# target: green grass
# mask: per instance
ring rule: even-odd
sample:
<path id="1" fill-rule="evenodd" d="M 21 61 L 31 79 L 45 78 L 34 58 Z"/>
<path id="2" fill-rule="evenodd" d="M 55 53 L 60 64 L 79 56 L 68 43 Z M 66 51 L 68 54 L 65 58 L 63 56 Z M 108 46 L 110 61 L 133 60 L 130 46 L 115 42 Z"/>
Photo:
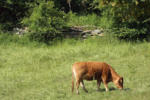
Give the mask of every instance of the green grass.
<path id="1" fill-rule="evenodd" d="M 69 16 L 70 17 L 69 20 L 68 25 L 71 26 L 90 26 L 88 27 L 92 26 L 90 27 L 96 26 L 100 26 L 100 22 L 99 24 L 100 20 L 100 17 L 94 14 L 85 15 L 81 15 L 79 16 L 74 13 L 71 13 L 70 11 Z"/>
<path id="2" fill-rule="evenodd" d="M 18 45 L 17 43 L 7 44 L 9 45 L 4 44 L 0 44 L 0 100 L 98 100 L 96 99 L 105 100 L 149 100 L 150 98 L 150 64 L 150 43 L 145 42 L 141 43 L 131 43 L 121 42 L 114 39 L 104 38 L 93 38 L 95 39 L 90 38 L 90 39 L 78 41 L 69 39 L 65 40 L 61 43 L 57 43 L 57 45 L 49 46 L 41 45 L 43 46 L 29 45 Z M 89 92 L 90 93 L 85 93 L 80 87 L 80 95 L 78 95 L 74 92 L 72 95 L 71 90 L 71 67 L 73 63 L 78 61 L 104 61 L 111 65 L 120 75 L 124 77 L 124 90 L 121 91 L 117 89 L 107 92 L 103 91 L 97 92 L 96 89 L 96 81 L 90 81 L 92 82 L 85 81 L 85 85 Z M 109 88 L 115 88 L 114 83 L 109 83 Z M 102 83 L 101 88 L 104 91 L 104 87 Z"/>
<path id="3" fill-rule="evenodd" d="M 105 16 L 99 16 L 95 14 L 80 15 L 78 15 L 74 13 L 71 12 L 67 15 L 69 15 L 69 22 L 67 23 L 69 27 L 70 26 L 84 26 L 90 28 L 96 28 L 94 27 L 99 28 L 111 28 L 112 27 L 114 22 L 113 19 L 114 18 L 108 18 Z"/>

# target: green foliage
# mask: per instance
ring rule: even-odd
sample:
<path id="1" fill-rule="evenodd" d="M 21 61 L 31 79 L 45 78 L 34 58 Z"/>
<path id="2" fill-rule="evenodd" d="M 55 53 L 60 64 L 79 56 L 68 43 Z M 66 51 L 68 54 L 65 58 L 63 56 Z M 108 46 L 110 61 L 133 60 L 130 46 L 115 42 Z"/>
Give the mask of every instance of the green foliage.
<path id="1" fill-rule="evenodd" d="M 6 31 L 10 31 L 15 27 L 24 27 L 24 24 L 28 26 L 31 32 L 30 33 L 30 39 L 33 40 L 45 42 L 52 40 L 56 37 L 61 37 L 62 34 L 60 32 L 65 25 L 66 19 L 65 15 L 62 11 L 63 11 L 67 13 L 68 11 L 71 16 L 69 20 L 70 20 L 68 25 L 87 25 L 96 26 L 104 28 L 121 28 L 117 36 L 122 37 L 133 39 L 136 37 L 141 38 L 140 36 L 145 37 L 149 35 L 150 31 L 149 26 L 150 28 L 150 1 L 148 0 L 18 0 L 20 1 L 14 0 L 1 0 L 0 3 L 0 30 Z M 76 13 L 78 14 L 72 15 L 74 14 L 71 15 L 69 11 L 71 11 Z M 123 29 L 125 31 L 127 27 L 128 32 L 120 31 Z M 19 22 L 23 22 L 23 24 L 21 23 Z"/>
<path id="2" fill-rule="evenodd" d="M 94 1 L 90 0 L 53 0 L 55 3 L 56 7 L 60 9 L 65 11 L 66 12 L 73 11 L 71 12 L 82 13 L 86 13 L 95 11 L 95 9 L 93 9 L 92 5 L 91 7 L 91 3 Z"/>
<path id="3" fill-rule="evenodd" d="M 109 7 L 105 8 L 107 7 L 103 8 L 103 9 L 101 13 L 101 20 L 99 22 L 101 26 L 102 27 L 106 29 L 112 28 L 116 27 L 116 22 L 114 21 L 116 21 L 114 16 L 112 16 L 110 12 L 111 8 Z"/>
<path id="4" fill-rule="evenodd" d="M 68 25 L 71 26 L 100 26 L 101 23 L 100 22 L 101 18 L 100 20 L 100 16 L 98 16 L 95 14 L 81 15 L 79 15 L 75 13 L 70 12 L 68 13 L 69 19 Z"/>
<path id="5" fill-rule="evenodd" d="M 9 30 L 9 31 L 13 29 L 13 27 L 21 27 L 20 22 L 23 18 L 24 16 L 28 15 L 28 9 L 31 7 L 27 4 L 34 2 L 33 1 L 27 0 L 18 0 L 20 1 L 14 0 L 0 0 L 0 30 L 6 31 Z"/>
<path id="6" fill-rule="evenodd" d="M 134 39 L 146 37 L 149 33 L 150 29 L 149 30 L 150 24 L 150 20 L 149 22 L 150 14 L 150 1 L 148 0 L 114 0 L 94 0 L 93 3 L 93 5 L 97 3 L 96 8 L 99 8 L 104 14 L 105 12 L 105 17 L 103 14 L 104 18 L 109 18 L 113 19 L 113 23 L 112 26 L 116 28 L 121 28 L 119 31 L 117 36 L 132 39 Z M 124 33 L 121 33 L 122 32 Z"/>
<path id="7" fill-rule="evenodd" d="M 66 24 L 66 18 L 65 14 L 61 11 L 59 11 L 55 9 L 54 10 L 54 6 L 53 2 L 42 2 L 34 8 L 32 13 L 30 17 L 23 20 L 22 23 L 23 23 L 27 26 L 28 26 L 30 31 L 31 31 L 29 35 L 30 39 L 33 40 L 41 42 L 48 42 L 54 39 L 54 38 L 61 37 L 62 35 L 60 31 L 61 31 Z"/>
<path id="8" fill-rule="evenodd" d="M 113 29 L 112 28 L 111 33 L 113 33 L 118 37 L 121 39 L 134 40 L 140 40 L 147 37 L 144 36 L 146 36 L 147 30 L 148 29 L 144 28 L 139 30 L 134 28 L 129 29 L 131 28 L 120 28 L 118 29 Z"/>
<path id="9" fill-rule="evenodd" d="M 98 27 L 107 29 L 110 28 L 114 27 L 114 20 L 111 16 L 107 16 L 106 12 L 104 12 L 103 11 L 102 16 L 97 16 L 99 15 L 92 13 L 94 14 L 89 14 L 85 15 L 87 14 L 79 15 L 76 13 L 69 12 L 68 15 L 69 17 L 68 26 L 80 26 L 91 27 L 95 27 L 99 28 Z"/>

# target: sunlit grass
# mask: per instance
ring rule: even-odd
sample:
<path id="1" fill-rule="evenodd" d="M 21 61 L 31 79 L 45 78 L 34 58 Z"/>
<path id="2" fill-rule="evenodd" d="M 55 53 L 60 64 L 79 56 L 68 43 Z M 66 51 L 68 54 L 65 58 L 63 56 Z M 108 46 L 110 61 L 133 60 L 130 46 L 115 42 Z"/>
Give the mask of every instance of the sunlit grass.
<path id="1" fill-rule="evenodd" d="M 69 14 L 70 16 L 69 20 L 70 19 L 68 23 L 70 27 L 71 26 L 100 26 L 101 19 L 100 18 L 100 17 L 95 14 L 83 15 L 78 16 L 75 14 L 70 12 Z"/>
<path id="2" fill-rule="evenodd" d="M 113 18 L 109 17 L 111 18 L 107 18 L 106 16 L 101 17 L 103 16 L 99 16 L 95 14 L 89 14 L 85 15 L 87 14 L 83 15 L 78 15 L 74 13 L 71 12 L 67 15 L 69 15 L 69 20 L 67 24 L 69 25 L 67 26 L 84 26 L 86 28 L 87 26 L 87 29 L 92 28 L 90 29 L 95 28 L 106 28 L 104 29 L 112 28 L 113 24 L 114 26 L 114 22 Z"/>
<path id="3" fill-rule="evenodd" d="M 58 45 L 48 46 L 44 45 L 40 46 L 34 45 L 19 45 L 14 43 L 7 45 L 0 44 L 0 100 L 60 100 L 95 100 L 99 99 L 104 100 L 150 100 L 149 92 L 150 94 L 150 75 L 149 71 L 150 67 L 150 43 L 145 42 L 143 43 L 139 43 L 121 42 L 115 39 L 106 37 L 107 38 L 90 38 L 86 40 L 73 40 L 69 39 L 57 44 Z M 104 89 L 103 83 L 101 86 L 102 91 L 98 92 L 96 90 L 96 81 L 89 82 L 85 80 L 85 85 L 89 92 L 90 93 L 85 93 L 80 87 L 80 95 L 78 95 L 74 92 L 72 95 L 71 90 L 71 68 L 72 64 L 77 61 L 104 61 L 111 65 L 120 75 L 124 77 L 124 90 L 122 91 L 115 89 L 111 91 L 107 92 L 103 91 Z M 108 88 L 116 88 L 111 82 Z"/>

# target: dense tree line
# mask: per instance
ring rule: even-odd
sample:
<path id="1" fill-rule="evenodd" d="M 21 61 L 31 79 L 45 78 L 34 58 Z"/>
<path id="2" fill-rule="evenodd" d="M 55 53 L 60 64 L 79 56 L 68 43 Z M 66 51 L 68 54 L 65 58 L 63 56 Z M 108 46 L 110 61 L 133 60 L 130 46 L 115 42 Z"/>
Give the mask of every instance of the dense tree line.
<path id="1" fill-rule="evenodd" d="M 11 30 L 15 27 L 19 27 L 26 26 L 33 30 L 32 38 L 38 37 L 38 35 L 34 33 L 41 33 L 40 36 L 46 37 L 46 41 L 50 38 L 54 37 L 60 34 L 60 30 L 64 27 L 67 19 L 67 13 L 71 11 L 80 14 L 87 14 L 94 13 L 98 15 L 96 16 L 108 17 L 106 18 L 111 19 L 115 22 L 114 23 L 112 28 L 116 30 L 112 31 L 118 34 L 116 35 L 122 38 L 136 38 L 142 36 L 146 37 L 149 33 L 150 29 L 149 30 L 150 24 L 150 1 L 148 0 L 0 0 L 0 30 Z M 49 35 L 46 34 L 47 32 Z"/>
<path id="2" fill-rule="evenodd" d="M 150 0 L 96 0 L 94 1 L 100 4 L 97 7 L 101 9 L 107 8 L 107 11 L 109 8 L 109 14 L 113 17 L 115 21 L 115 25 L 113 26 L 120 28 L 116 31 L 115 32 L 122 38 L 132 38 L 145 37 L 150 34 L 149 33 L 150 29 L 149 30 L 150 24 Z"/>

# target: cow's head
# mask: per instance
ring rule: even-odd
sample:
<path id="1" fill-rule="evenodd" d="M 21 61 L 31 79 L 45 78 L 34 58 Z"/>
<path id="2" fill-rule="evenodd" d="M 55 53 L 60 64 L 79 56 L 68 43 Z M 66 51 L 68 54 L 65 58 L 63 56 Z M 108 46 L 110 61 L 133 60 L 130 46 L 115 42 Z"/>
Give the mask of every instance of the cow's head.
<path id="1" fill-rule="evenodd" d="M 115 85 L 118 87 L 116 88 L 123 89 L 123 77 L 119 77 L 115 82 Z"/>

